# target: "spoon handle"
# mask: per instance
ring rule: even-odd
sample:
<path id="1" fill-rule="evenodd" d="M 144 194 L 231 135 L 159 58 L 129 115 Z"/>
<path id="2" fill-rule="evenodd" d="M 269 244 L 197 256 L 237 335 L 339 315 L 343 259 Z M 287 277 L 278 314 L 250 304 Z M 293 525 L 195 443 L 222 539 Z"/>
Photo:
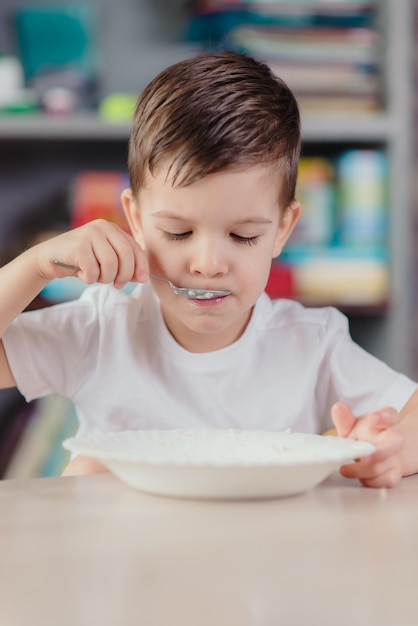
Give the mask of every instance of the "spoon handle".
<path id="1" fill-rule="evenodd" d="M 53 260 L 54 264 L 61 267 L 75 271 L 81 271 L 81 269 L 80 267 L 75 265 L 69 264 L 57 260 Z"/>

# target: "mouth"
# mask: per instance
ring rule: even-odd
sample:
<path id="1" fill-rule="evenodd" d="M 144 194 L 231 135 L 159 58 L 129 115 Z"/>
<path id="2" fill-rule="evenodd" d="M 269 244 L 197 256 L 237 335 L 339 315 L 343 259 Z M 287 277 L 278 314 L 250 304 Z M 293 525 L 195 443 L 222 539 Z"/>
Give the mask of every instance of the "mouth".
<path id="1" fill-rule="evenodd" d="M 195 300 L 210 300 L 219 298 L 226 297 L 231 294 L 231 292 L 214 290 L 196 289 L 188 289 L 186 296 L 190 299 Z"/>
<path id="2" fill-rule="evenodd" d="M 182 295 L 188 299 L 195 300 L 210 300 L 231 295 L 232 292 L 228 290 L 211 289 L 207 288 L 192 288 L 188 287 L 186 288 L 175 288 L 176 295 Z"/>
<path id="3" fill-rule="evenodd" d="M 211 306 L 216 305 L 222 302 L 228 298 L 230 294 L 226 295 L 224 295 L 212 297 L 196 298 L 188 298 L 189 302 L 196 306 Z"/>

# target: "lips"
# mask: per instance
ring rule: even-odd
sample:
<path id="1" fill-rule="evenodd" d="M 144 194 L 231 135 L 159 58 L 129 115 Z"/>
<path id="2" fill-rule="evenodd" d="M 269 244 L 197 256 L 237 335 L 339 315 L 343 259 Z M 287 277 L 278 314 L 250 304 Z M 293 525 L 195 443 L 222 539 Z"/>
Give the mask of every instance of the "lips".
<path id="1" fill-rule="evenodd" d="M 219 296 L 214 298 L 196 299 L 190 298 L 189 301 L 190 302 L 194 305 L 199 306 L 211 306 L 216 305 L 220 303 L 230 296 L 228 295 L 224 295 L 226 296 Z"/>

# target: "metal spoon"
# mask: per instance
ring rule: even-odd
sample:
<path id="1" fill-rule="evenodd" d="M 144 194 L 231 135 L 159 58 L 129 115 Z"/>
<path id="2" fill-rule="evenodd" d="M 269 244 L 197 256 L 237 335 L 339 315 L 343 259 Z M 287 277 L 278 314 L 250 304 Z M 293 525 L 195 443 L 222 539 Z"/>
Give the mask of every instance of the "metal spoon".
<path id="1" fill-rule="evenodd" d="M 169 285 L 172 290 L 177 294 L 191 299 L 213 299 L 230 295 L 231 291 L 198 289 L 190 288 L 181 288 L 176 286 L 169 280 L 154 274 L 150 274 L 151 277 L 162 281 Z M 80 271 L 80 267 L 70 264 L 64 263 L 54 259 L 54 263 L 59 266 L 76 271 Z"/>
<path id="2" fill-rule="evenodd" d="M 176 286 L 169 280 L 154 274 L 150 274 L 150 277 L 160 280 L 168 284 L 171 288 L 177 295 L 181 295 L 190 299 L 212 299 L 227 296 L 231 294 L 231 291 L 215 290 L 210 290 L 190 288 L 181 288 Z"/>

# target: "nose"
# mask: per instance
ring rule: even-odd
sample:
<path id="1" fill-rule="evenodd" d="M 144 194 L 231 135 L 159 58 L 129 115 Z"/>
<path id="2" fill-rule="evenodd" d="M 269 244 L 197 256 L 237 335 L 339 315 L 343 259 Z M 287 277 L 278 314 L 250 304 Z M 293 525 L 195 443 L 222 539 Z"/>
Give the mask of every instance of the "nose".
<path id="1" fill-rule="evenodd" d="M 214 238 L 209 237 L 204 239 L 200 239 L 195 246 L 190 264 L 190 272 L 193 273 L 199 274 L 206 277 L 212 277 L 225 274 L 228 268 L 228 264 L 225 252 L 221 243 Z"/>

